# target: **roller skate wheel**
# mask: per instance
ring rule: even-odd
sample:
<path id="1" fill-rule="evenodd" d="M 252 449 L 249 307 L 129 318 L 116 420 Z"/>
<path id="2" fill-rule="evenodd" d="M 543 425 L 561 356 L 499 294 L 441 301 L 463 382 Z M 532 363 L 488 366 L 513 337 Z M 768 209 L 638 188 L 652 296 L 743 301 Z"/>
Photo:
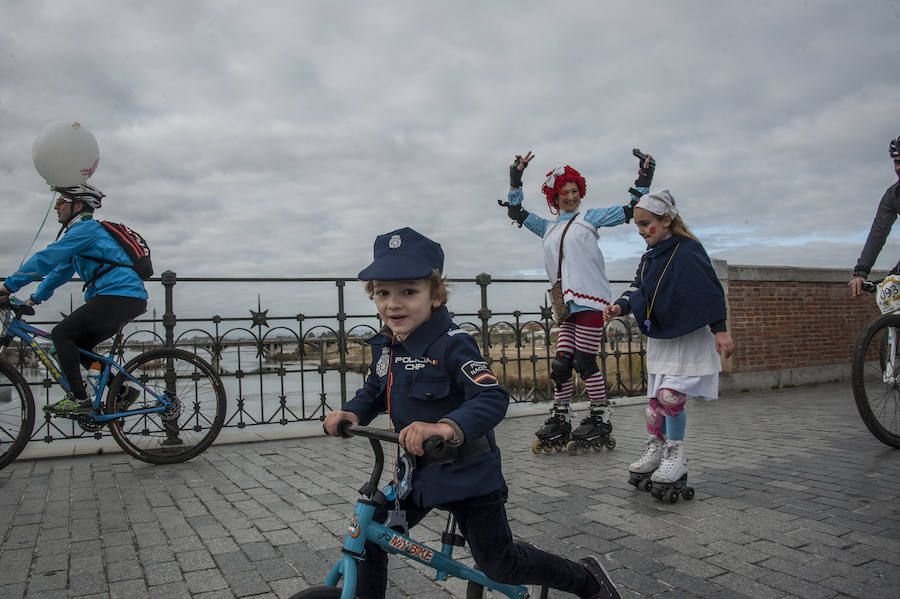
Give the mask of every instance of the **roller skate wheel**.
<path id="1" fill-rule="evenodd" d="M 640 480 L 639 482 L 635 477 L 631 476 L 630 476 L 628 480 L 628 484 L 637 488 L 638 488 L 639 484 Z"/>
<path id="2" fill-rule="evenodd" d="M 543 446 L 543 442 L 540 440 L 536 440 L 531 444 L 531 449 L 534 454 L 538 455 L 542 452 Z"/>
<path id="3" fill-rule="evenodd" d="M 553 452 L 554 450 L 554 446 L 550 444 L 545 444 L 543 447 L 543 451 L 548 454 Z"/>
<path id="4" fill-rule="evenodd" d="M 573 441 L 569 441 L 565 447 L 567 453 L 571 456 L 577 455 L 578 451 L 578 446 L 577 442 Z"/>
<path id="5" fill-rule="evenodd" d="M 683 491 L 682 490 L 682 494 L 685 500 L 689 500 L 693 499 L 694 495 L 694 488 L 692 487 L 685 487 Z"/>
<path id="6" fill-rule="evenodd" d="M 679 496 L 679 492 L 673 489 L 666 490 L 665 499 L 673 504 L 677 503 Z"/>
<path id="7" fill-rule="evenodd" d="M 561 452 L 565 450 L 566 448 L 566 443 L 561 440 L 554 443 L 553 448 L 556 452 Z"/>
<path id="8" fill-rule="evenodd" d="M 646 492 L 651 492 L 653 487 L 652 482 L 649 478 L 641 480 L 638 486 L 639 489 Z"/>
<path id="9" fill-rule="evenodd" d="M 659 499 L 663 496 L 663 490 L 660 488 L 652 485 L 652 481 L 647 487 L 653 497 Z"/>
<path id="10" fill-rule="evenodd" d="M 616 446 L 616 441 L 615 437 L 610 436 L 606 441 L 605 445 L 608 450 L 613 450 Z"/>

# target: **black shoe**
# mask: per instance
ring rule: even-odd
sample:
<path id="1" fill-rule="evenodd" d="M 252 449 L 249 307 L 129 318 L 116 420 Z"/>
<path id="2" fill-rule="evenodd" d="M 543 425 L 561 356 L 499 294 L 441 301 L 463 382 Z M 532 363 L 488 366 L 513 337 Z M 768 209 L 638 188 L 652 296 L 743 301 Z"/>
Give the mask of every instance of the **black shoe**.
<path id="1" fill-rule="evenodd" d="M 621 599 L 621 596 L 604 568 L 596 557 L 592 556 L 578 560 L 578 563 L 582 564 L 587 570 L 599 588 L 589 599 Z"/>

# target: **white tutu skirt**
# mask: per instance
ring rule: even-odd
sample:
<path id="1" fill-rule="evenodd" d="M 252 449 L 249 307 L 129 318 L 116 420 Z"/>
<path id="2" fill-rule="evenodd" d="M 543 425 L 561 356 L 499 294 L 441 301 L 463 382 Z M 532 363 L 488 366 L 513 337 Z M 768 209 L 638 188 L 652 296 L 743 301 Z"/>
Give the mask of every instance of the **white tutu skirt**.
<path id="1" fill-rule="evenodd" d="M 702 397 L 707 400 L 713 400 L 718 398 L 718 388 L 719 374 L 717 372 L 711 374 L 696 376 L 657 374 L 648 373 L 647 394 L 648 398 L 656 397 L 659 389 L 668 388 L 683 393 L 690 398 L 695 397 Z"/>

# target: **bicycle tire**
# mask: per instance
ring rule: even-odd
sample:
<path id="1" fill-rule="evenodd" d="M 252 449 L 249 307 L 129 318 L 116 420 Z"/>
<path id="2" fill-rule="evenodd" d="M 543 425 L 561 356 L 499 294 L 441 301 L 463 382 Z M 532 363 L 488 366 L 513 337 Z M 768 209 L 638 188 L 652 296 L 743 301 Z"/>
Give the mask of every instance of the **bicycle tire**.
<path id="1" fill-rule="evenodd" d="M 342 588 L 329 586 L 318 586 L 306 589 L 292 595 L 291 595 L 289 599 L 340 599 Z"/>
<path id="2" fill-rule="evenodd" d="M 147 392 L 148 388 L 173 400 L 175 405 L 172 411 L 124 416 L 109 422 L 109 429 L 114 439 L 123 450 L 137 459 L 154 464 L 169 464 L 187 461 L 202 453 L 212 444 L 223 427 L 227 406 L 226 396 L 223 383 L 210 364 L 195 354 L 180 349 L 164 348 L 142 353 L 127 362 L 123 368 L 141 382 L 144 387 L 138 399 L 128 409 L 156 406 L 156 400 Z M 119 390 L 127 379 L 119 373 L 113 380 L 107 395 L 106 414 L 116 413 Z"/>
<path id="3" fill-rule="evenodd" d="M 884 372 L 887 350 L 887 330 L 893 326 L 900 333 L 900 314 L 892 313 L 878 318 L 860 333 L 854 348 L 851 370 L 852 388 L 857 409 L 865 425 L 874 437 L 890 447 L 900 448 L 900 376 L 893 376 L 891 380 L 885 381 Z M 900 357 L 900 338 L 897 342 L 897 353 Z M 900 359 L 896 366 L 900 371 Z"/>
<path id="4" fill-rule="evenodd" d="M 14 365 L 5 360 L 0 359 L 0 470 L 18 457 L 21 453 L 31 437 L 35 421 L 35 406 L 32 392 L 25 378 Z M 18 403 L 14 400 L 18 396 Z"/>

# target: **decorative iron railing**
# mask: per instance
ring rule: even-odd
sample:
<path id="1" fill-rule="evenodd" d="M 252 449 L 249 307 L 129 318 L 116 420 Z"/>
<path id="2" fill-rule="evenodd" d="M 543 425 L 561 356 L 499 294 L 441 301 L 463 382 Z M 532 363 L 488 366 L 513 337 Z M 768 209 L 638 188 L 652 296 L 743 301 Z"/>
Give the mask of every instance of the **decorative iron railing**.
<path id="1" fill-rule="evenodd" d="M 369 301 L 355 293 L 353 303 L 360 304 L 359 313 L 347 312 L 347 283 L 359 284 L 351 278 L 263 278 L 179 277 L 169 270 L 156 279 L 164 290 L 164 312 L 161 317 L 140 318 L 128 325 L 125 341 L 130 353 L 162 345 L 177 346 L 197 353 L 214 365 L 225 385 L 230 406 L 225 426 L 240 428 L 265 425 L 283 426 L 296 422 L 322 419 L 328 411 L 341 407 L 362 384 L 370 359 L 365 341 L 382 326 Z M 552 383 L 548 374 L 557 332 L 545 296 L 546 281 L 530 279 L 495 279 L 485 273 L 471 279 L 449 279 L 453 320 L 475 337 L 486 359 L 515 402 L 538 402 L 552 399 Z M 631 317 L 616 319 L 606 325 L 598 357 L 610 397 L 642 394 L 646 391 L 645 342 Z M 297 286 L 318 288 L 318 306 L 310 305 L 311 313 L 286 311 L 285 307 L 304 303 L 295 299 L 275 301 L 281 314 L 264 305 L 261 293 L 249 316 L 195 315 L 199 310 L 195 304 L 175 306 L 175 285 L 216 289 L 214 297 L 223 297 L 236 288 Z M 39 405 L 56 401 L 58 393 L 42 366 L 33 363 L 30 349 L 13 344 L 3 357 L 16 363 L 31 384 Z M 46 440 L 104 434 L 100 431 L 87 433 L 68 421 L 40 416 L 33 438 Z M 335 294 L 330 300 L 322 289 L 324 285 L 333 286 Z M 579 380 L 575 399 L 583 399 L 585 391 Z M 38 326 L 52 326 L 54 322 L 32 322 Z M 199 296 L 191 292 L 193 302 Z"/>

